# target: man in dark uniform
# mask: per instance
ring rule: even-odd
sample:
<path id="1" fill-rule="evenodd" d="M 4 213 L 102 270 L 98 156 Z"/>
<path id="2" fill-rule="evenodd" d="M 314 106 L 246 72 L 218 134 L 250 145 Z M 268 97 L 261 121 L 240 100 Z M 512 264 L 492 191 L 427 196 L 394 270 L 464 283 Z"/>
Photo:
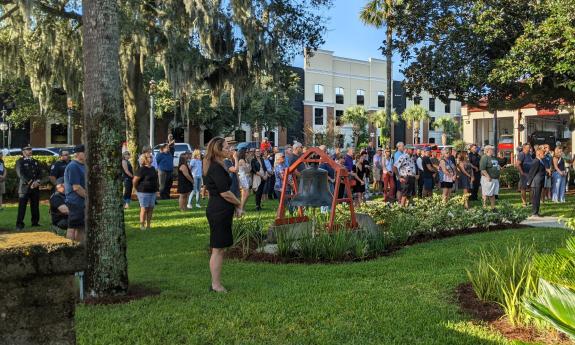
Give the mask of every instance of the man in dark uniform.
<path id="1" fill-rule="evenodd" d="M 60 153 L 60 159 L 51 165 L 49 178 L 52 185 L 53 185 L 52 190 L 52 195 L 56 190 L 56 183 L 58 179 L 63 178 L 65 169 L 69 161 L 69 152 L 63 149 Z"/>
<path id="2" fill-rule="evenodd" d="M 30 200 L 31 216 L 31 222 L 33 227 L 40 226 L 39 221 L 39 190 L 41 174 L 40 166 L 37 160 L 32 157 L 32 147 L 28 145 L 22 148 L 22 157 L 16 161 L 16 172 L 19 179 L 18 191 L 19 195 L 19 202 L 16 226 L 17 230 L 22 230 L 24 227 L 24 219 L 28 202 Z"/>
<path id="3" fill-rule="evenodd" d="M 472 187 L 471 195 L 469 200 L 476 201 L 478 200 L 478 192 L 479 190 L 481 173 L 479 169 L 480 155 L 477 153 L 478 149 L 476 144 L 472 144 L 469 149 L 469 153 L 468 155 L 470 164 L 471 164 L 474 176 L 474 181 Z"/>

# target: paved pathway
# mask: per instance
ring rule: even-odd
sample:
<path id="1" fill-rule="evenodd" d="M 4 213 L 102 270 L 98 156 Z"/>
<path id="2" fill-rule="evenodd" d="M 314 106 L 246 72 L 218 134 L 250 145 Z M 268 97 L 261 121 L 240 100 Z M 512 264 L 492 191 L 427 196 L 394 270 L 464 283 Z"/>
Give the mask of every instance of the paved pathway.
<path id="1" fill-rule="evenodd" d="M 546 217 L 530 217 L 521 223 L 522 224 L 537 227 L 560 228 L 566 228 L 564 223 L 560 222 L 558 217 L 548 216 Z"/>

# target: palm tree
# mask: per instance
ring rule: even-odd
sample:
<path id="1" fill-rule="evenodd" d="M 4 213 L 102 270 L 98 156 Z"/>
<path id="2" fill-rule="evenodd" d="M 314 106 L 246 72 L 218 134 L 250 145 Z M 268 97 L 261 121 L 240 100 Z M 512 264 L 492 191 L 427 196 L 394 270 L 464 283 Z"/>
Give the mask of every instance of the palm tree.
<path id="1" fill-rule="evenodd" d="M 354 146 L 356 148 L 361 135 L 364 132 L 369 122 L 368 119 L 368 113 L 363 106 L 353 106 L 346 109 L 341 119 L 345 123 L 352 124 L 353 128 Z"/>
<path id="2" fill-rule="evenodd" d="M 385 25 L 386 29 L 386 40 L 385 49 L 387 73 L 387 82 L 385 95 L 386 117 L 387 130 L 391 138 L 392 128 L 392 104 L 391 100 L 392 92 L 392 65 L 393 43 L 393 33 L 399 12 L 403 6 L 403 0 L 370 0 L 360 12 L 360 18 L 365 24 L 380 28 Z"/>
<path id="3" fill-rule="evenodd" d="M 388 123 L 388 119 L 386 115 L 386 112 L 382 110 L 378 110 L 369 117 L 369 122 L 374 126 L 381 129 L 381 137 L 380 135 L 382 146 L 390 145 L 391 141 L 391 136 L 390 127 Z M 396 112 L 393 112 L 391 118 L 392 124 L 398 122 L 399 118 Z"/>
<path id="4" fill-rule="evenodd" d="M 413 128 L 413 144 L 417 143 L 417 139 L 419 135 L 420 122 L 424 120 L 429 120 L 429 115 L 428 111 L 419 105 L 412 105 L 403 112 L 402 116 L 406 123 L 407 128 Z"/>
<path id="5" fill-rule="evenodd" d="M 449 141 L 456 139 L 459 135 L 460 127 L 454 119 L 449 116 L 443 116 L 435 121 L 434 126 L 436 129 L 441 127 L 442 133 L 442 144 L 447 145 Z"/>

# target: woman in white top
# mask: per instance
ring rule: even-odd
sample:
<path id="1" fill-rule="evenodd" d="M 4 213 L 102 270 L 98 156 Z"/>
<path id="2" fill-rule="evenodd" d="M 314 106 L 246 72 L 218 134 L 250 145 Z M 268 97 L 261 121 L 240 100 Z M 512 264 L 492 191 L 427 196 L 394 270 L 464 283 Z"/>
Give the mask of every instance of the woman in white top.
<path id="1" fill-rule="evenodd" d="M 202 182 L 202 171 L 203 167 L 202 164 L 202 159 L 200 150 L 196 149 L 192 154 L 192 158 L 189 164 L 190 169 L 193 179 L 193 190 L 190 194 L 188 198 L 187 208 L 193 208 L 193 203 L 192 205 L 194 195 L 196 195 L 196 207 L 199 208 L 201 207 L 200 203 Z"/>
<path id="2" fill-rule="evenodd" d="M 441 178 L 440 185 L 443 191 L 443 197 L 444 203 L 448 201 L 450 197 L 454 182 L 456 178 L 456 170 L 455 166 L 449 157 L 450 154 L 448 150 L 444 149 L 442 151 L 442 157 L 440 161 L 439 168 L 441 172 Z"/>
<path id="3" fill-rule="evenodd" d="M 241 193 L 241 209 L 243 210 L 249 196 L 250 191 L 252 183 L 251 182 L 251 166 L 248 161 L 246 155 L 246 149 L 243 149 L 238 152 L 238 175 L 239 185 Z"/>

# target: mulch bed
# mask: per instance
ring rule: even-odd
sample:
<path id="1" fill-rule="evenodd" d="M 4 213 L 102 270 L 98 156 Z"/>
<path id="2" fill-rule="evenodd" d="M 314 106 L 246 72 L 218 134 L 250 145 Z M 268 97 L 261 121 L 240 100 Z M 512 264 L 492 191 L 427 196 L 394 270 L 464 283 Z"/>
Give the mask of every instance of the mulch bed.
<path id="1" fill-rule="evenodd" d="M 114 296 L 96 299 L 85 298 L 83 303 L 87 305 L 105 305 L 122 304 L 152 296 L 160 295 L 161 291 L 157 288 L 152 288 L 137 284 L 131 284 L 128 289 L 128 293 L 126 295 Z M 83 301 L 78 301 L 81 303 Z"/>
<path id="2" fill-rule="evenodd" d="M 547 332 L 539 330 L 534 327 L 522 326 L 512 326 L 508 320 L 504 317 L 504 313 L 501 307 L 497 303 L 481 301 L 476 295 L 471 283 L 465 283 L 458 286 L 455 291 L 457 301 L 462 311 L 472 316 L 475 321 L 485 322 L 490 328 L 499 332 L 506 338 L 511 340 L 515 340 L 553 345 L 571 345 L 575 344 L 564 334 L 554 331 Z"/>
<path id="3" fill-rule="evenodd" d="M 273 254 L 252 251 L 248 255 L 244 255 L 240 248 L 230 248 L 226 253 L 226 257 L 253 262 L 259 262 L 279 264 L 284 263 L 316 264 L 320 263 L 324 264 L 368 261 L 384 256 L 389 256 L 401 249 L 416 244 L 428 242 L 433 240 L 447 238 L 462 235 L 468 235 L 472 234 L 506 230 L 513 229 L 527 228 L 531 226 L 520 224 L 500 224 L 502 225 L 492 226 L 488 228 L 471 228 L 427 234 L 422 234 L 411 237 L 403 244 L 390 247 L 384 252 L 359 259 L 354 257 L 349 257 L 342 260 L 318 260 L 298 258 L 283 258 Z"/>

